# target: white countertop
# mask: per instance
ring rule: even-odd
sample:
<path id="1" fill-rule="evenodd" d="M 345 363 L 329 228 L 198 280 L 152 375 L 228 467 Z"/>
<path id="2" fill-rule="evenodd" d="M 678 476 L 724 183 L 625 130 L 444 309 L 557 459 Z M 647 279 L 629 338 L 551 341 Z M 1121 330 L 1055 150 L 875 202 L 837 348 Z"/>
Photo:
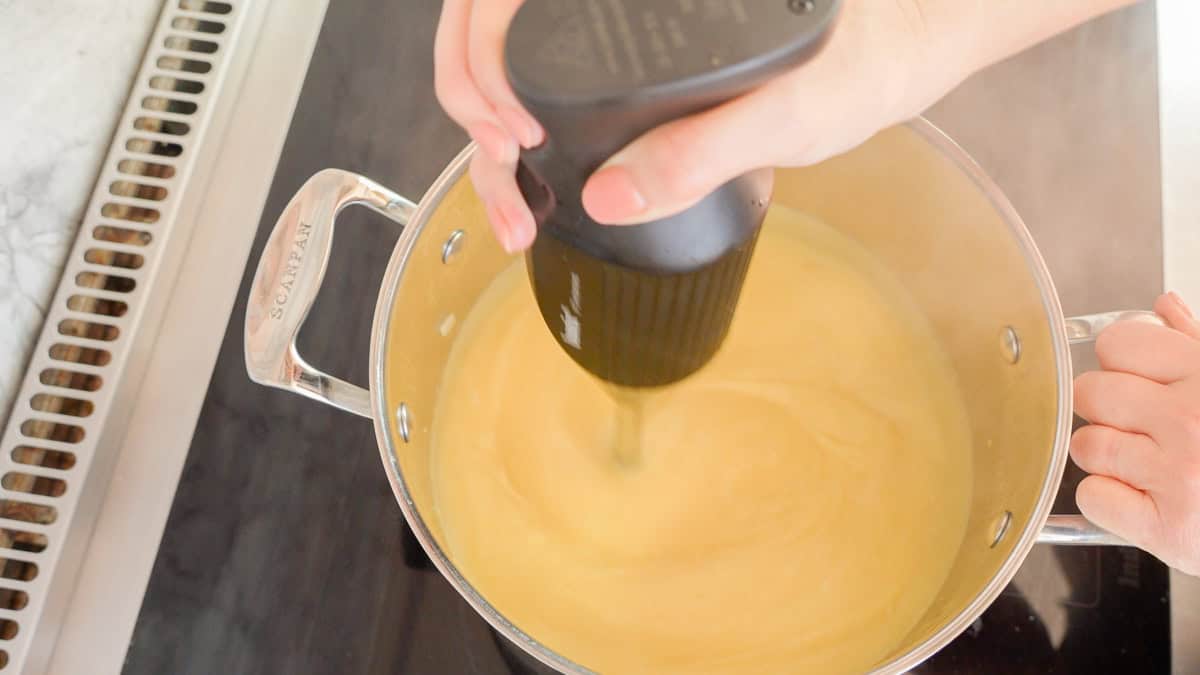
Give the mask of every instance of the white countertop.
<path id="1" fill-rule="evenodd" d="M 4 427 L 34 345 L 104 157 L 161 4 L 161 0 L 41 0 L 0 2 L 0 92 L 5 92 L 0 110 L 0 428 Z"/>
<path id="2" fill-rule="evenodd" d="M 1193 303 L 1200 301 L 1200 194 L 1200 182 L 1200 47 L 1194 34 L 1200 23 L 1200 6 L 1192 2 L 1160 2 L 1157 7 L 1158 17 L 1160 111 L 1160 142 L 1162 161 L 1163 206 L 1164 287 L 1178 292 Z M 1200 673 L 1200 584 L 1200 579 L 1171 570 L 1171 603 L 1173 634 L 1173 673 Z"/>

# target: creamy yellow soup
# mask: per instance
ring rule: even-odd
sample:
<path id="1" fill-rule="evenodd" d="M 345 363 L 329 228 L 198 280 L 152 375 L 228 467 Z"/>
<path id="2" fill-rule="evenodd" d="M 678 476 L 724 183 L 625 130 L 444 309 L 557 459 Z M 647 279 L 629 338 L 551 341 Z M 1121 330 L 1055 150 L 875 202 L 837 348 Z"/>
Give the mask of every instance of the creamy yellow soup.
<path id="1" fill-rule="evenodd" d="M 920 311 L 896 281 L 859 245 L 822 223 L 782 207 L 771 207 L 727 341 L 709 366 L 683 382 L 642 397 L 639 428 L 631 435 L 610 392 L 563 354 L 542 321 L 519 261 L 495 281 L 461 327 L 439 394 L 432 437 L 434 501 L 450 557 L 474 587 L 520 629 L 567 658 L 601 673 L 848 673 L 865 671 L 892 652 L 929 606 L 947 575 L 964 535 L 971 481 L 970 442 L 966 412 L 949 361 Z"/>

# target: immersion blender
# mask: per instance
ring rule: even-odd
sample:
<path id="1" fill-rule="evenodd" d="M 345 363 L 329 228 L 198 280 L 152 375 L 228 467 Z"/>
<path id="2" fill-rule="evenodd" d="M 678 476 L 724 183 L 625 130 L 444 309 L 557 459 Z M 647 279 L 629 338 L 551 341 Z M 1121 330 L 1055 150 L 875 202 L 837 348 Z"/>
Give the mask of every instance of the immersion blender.
<path id="1" fill-rule="evenodd" d="M 770 196 L 771 174 L 755 172 L 733 179 L 677 215 L 634 226 L 603 226 L 586 215 L 580 193 L 587 178 L 609 157 L 642 134 L 666 122 L 709 109 L 745 93 L 815 55 L 831 31 L 841 0 L 527 0 L 516 14 L 507 34 L 505 57 L 508 76 L 517 97 L 546 130 L 546 141 L 521 155 L 517 181 L 538 225 L 537 237 L 527 255 L 528 272 L 541 314 L 560 346 L 583 368 L 605 381 L 625 387 L 658 387 L 679 381 L 704 366 L 718 350 L 728 330 Z"/>

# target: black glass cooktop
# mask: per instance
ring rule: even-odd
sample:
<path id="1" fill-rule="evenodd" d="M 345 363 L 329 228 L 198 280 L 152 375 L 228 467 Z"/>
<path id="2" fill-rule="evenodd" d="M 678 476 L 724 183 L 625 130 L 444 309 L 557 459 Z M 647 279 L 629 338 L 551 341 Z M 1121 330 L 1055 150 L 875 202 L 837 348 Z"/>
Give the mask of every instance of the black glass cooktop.
<path id="1" fill-rule="evenodd" d="M 1165 673 L 1170 671 L 1170 621 L 1167 568 L 1151 556 L 1134 548 L 1060 547 L 1036 545 L 1015 578 L 992 605 L 964 634 L 914 672 L 926 675 L 1004 673 Z M 1084 472 L 1070 464 L 1056 502 L 1056 513 L 1078 513 L 1072 495 Z"/>
<path id="2" fill-rule="evenodd" d="M 547 671 L 494 633 L 433 569 L 405 526 L 382 469 L 370 423 L 304 399 L 250 384 L 244 372 L 241 335 L 245 304 L 239 300 L 232 315 L 127 658 L 126 674 L 293 673 L 539 673 Z M 266 207 L 251 260 L 256 262 L 269 228 L 293 192 L 312 173 L 330 166 L 362 172 L 412 197 L 419 196 L 466 140 L 438 110 L 432 88 L 432 40 L 439 4 L 433 0 L 340 0 L 331 4 Z M 1037 547 L 1014 583 L 964 635 L 917 671 L 929 674 L 1167 672 L 1169 660 L 1167 573 L 1163 566 L 1137 550 Z M 324 289 L 301 336 L 301 349 L 318 367 L 355 382 L 366 383 L 368 338 L 376 290 L 397 234 L 396 226 L 370 214 L 351 210 L 340 221 Z M 1069 511 L 1076 474 L 1070 474 L 1058 502 Z M 251 269 L 247 271 L 239 297 L 244 299 Z"/>

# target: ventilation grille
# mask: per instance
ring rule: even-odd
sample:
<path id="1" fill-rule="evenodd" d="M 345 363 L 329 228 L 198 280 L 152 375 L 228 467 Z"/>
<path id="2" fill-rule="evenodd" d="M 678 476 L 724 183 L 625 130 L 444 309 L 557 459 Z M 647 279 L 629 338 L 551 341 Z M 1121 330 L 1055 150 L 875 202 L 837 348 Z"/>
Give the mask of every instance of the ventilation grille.
<path id="1" fill-rule="evenodd" d="M 67 546 L 67 541 L 91 536 L 97 506 L 111 477 L 115 439 L 102 443 L 106 429 L 123 429 L 116 394 L 122 387 L 137 388 L 140 372 L 130 368 L 130 355 L 139 334 L 157 332 L 157 321 L 147 310 L 147 294 L 156 283 L 173 283 L 174 271 L 159 265 L 184 185 L 210 117 L 210 104 L 222 81 L 227 45 L 239 28 L 242 5 L 252 1 L 167 0 L 164 7 L 89 205 L 0 447 L 0 672 L 15 672 L 44 667 L 26 659 L 32 649 L 49 654 L 45 641 L 53 642 L 56 621 L 40 621 L 49 603 L 65 603 L 77 572 L 78 561 L 62 555 L 65 550 L 82 550 L 82 545 Z"/>

